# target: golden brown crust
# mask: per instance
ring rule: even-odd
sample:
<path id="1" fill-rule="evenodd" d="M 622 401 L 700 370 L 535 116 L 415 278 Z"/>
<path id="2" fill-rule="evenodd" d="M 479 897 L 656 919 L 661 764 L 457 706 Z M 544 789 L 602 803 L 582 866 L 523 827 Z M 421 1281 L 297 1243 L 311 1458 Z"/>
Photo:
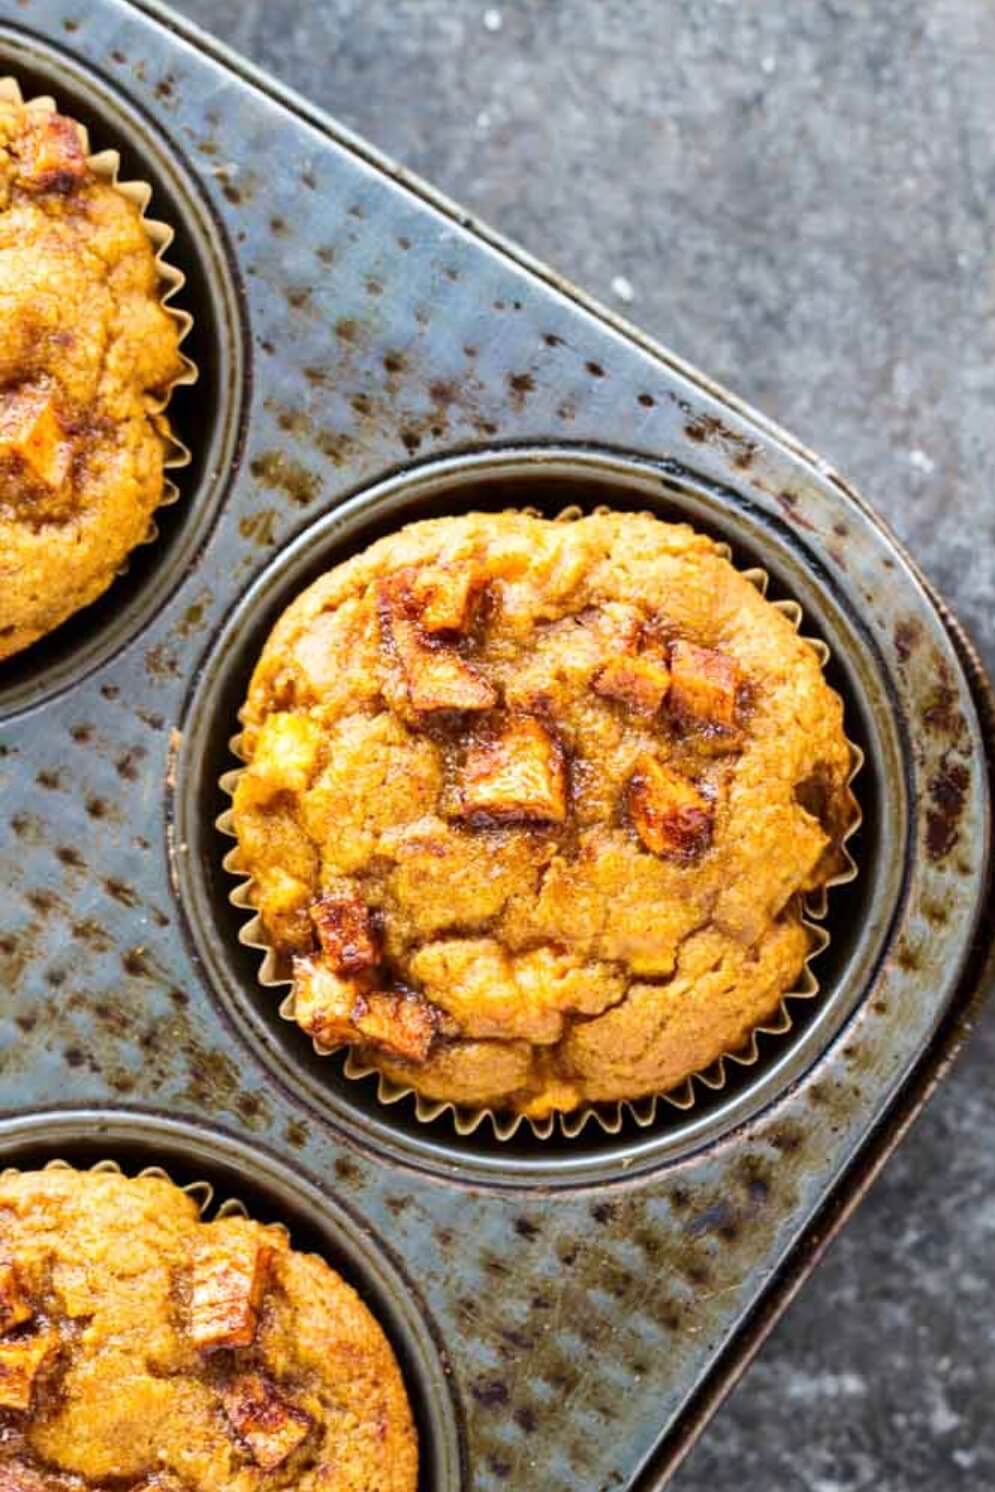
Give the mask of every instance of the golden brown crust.
<path id="1" fill-rule="evenodd" d="M 245 759 L 233 803 L 239 862 L 268 936 L 287 965 L 296 957 L 296 1018 L 326 1046 L 349 1041 L 388 1076 L 430 1098 L 542 1113 L 663 1091 L 741 1043 L 797 982 L 810 947 L 800 900 L 841 868 L 840 838 L 854 818 L 840 699 L 825 683 L 816 652 L 702 534 L 643 515 L 602 514 L 564 524 L 508 513 L 424 521 L 397 532 L 320 579 L 283 614 L 261 655 L 243 712 Z M 362 941 L 363 968 L 345 971 L 318 945 L 312 920 L 321 897 L 376 926 L 376 946 Z M 384 1006 L 375 1039 L 358 1022 L 356 995 L 383 1000 L 393 995 L 406 1015 L 421 1001 L 437 1018 L 423 1051 L 402 1051 Z M 463 706 L 424 702 L 441 676 L 475 683 Z"/>
<path id="2" fill-rule="evenodd" d="M 163 460 L 168 448 L 168 424 L 156 408 L 182 370 L 176 323 L 163 307 L 154 251 L 136 206 L 93 172 L 83 155 L 80 130 L 73 121 L 0 100 L 0 621 L 0 660 L 25 647 L 105 591 L 131 549 L 147 535 L 151 514 L 163 497 Z"/>
<path id="3" fill-rule="evenodd" d="M 53 1170 L 0 1178 L 0 1245 L 14 1265 L 33 1316 L 0 1339 L 0 1492 L 92 1492 L 111 1484 L 122 1492 L 209 1492 L 415 1492 L 418 1453 L 410 1411 L 396 1362 L 380 1329 L 356 1295 L 319 1257 L 292 1252 L 283 1230 L 236 1217 L 203 1224 L 191 1199 L 165 1179 Z M 226 1302 L 222 1313 L 230 1330 L 217 1330 L 217 1310 L 207 1311 L 214 1326 L 206 1336 L 195 1328 L 205 1299 Z"/>

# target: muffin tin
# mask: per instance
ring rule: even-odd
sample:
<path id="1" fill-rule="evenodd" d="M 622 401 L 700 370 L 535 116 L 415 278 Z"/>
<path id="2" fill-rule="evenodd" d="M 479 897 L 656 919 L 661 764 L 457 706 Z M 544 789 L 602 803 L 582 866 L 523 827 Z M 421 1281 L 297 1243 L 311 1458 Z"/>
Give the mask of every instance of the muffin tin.
<path id="1" fill-rule="evenodd" d="M 153 211 L 174 224 L 201 384 L 178 392 L 172 414 L 195 458 L 156 544 L 144 548 L 104 599 L 0 671 L 0 872 L 6 893 L 0 928 L 0 1164 L 38 1164 L 53 1156 L 161 1163 L 180 1178 L 206 1176 L 317 1244 L 370 1301 L 398 1349 L 422 1426 L 425 1488 L 652 1488 L 662 1482 L 943 1069 L 967 1029 L 992 946 L 980 916 L 990 893 L 991 697 L 970 646 L 893 537 L 853 491 L 795 442 L 311 109 L 158 7 L 115 0 L 22 0 L 0 26 L 0 70 L 54 96 L 154 187 Z M 653 1125 L 546 1140 L 418 1124 L 406 1105 L 385 1106 L 281 1023 L 239 933 L 215 820 L 226 804 L 218 785 L 250 667 L 272 618 L 327 563 L 409 517 L 487 506 L 608 503 L 683 517 L 731 545 L 736 564 L 760 563 L 832 650 L 831 678 L 847 700 L 847 730 L 864 751 L 857 881 L 832 893 L 820 999 L 798 1013 L 793 1031 L 683 1113 L 663 1104 Z"/>

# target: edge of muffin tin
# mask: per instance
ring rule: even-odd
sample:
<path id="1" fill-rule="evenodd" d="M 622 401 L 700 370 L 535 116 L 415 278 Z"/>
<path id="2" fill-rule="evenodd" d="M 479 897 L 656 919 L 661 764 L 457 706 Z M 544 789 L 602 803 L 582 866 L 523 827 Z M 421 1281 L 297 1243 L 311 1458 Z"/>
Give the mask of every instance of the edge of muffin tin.
<path id="1" fill-rule="evenodd" d="M 139 178 L 152 184 L 151 214 L 176 230 L 167 257 L 187 278 L 171 304 L 192 314 L 193 325 L 182 347 L 199 369 L 197 385 L 174 389 L 169 406 L 169 420 L 192 453 L 191 464 L 172 474 L 181 494 L 175 503 L 155 509 L 156 540 L 133 550 L 126 565 L 102 596 L 25 650 L 0 664 L 0 721 L 13 718 L 72 687 L 116 655 L 148 627 L 184 579 L 208 539 L 239 465 L 250 360 L 237 261 L 226 231 L 180 149 L 151 116 L 92 66 L 79 64 L 65 52 L 0 21 L 0 75 L 15 75 L 28 97 L 52 92 L 58 107 L 88 126 L 92 149 L 117 148 L 122 156 L 122 179 Z"/>
<path id="2" fill-rule="evenodd" d="M 883 957 L 902 901 L 910 837 L 909 795 L 901 721 L 878 650 L 847 598 L 818 574 L 800 534 L 773 520 L 745 497 L 660 461 L 588 448 L 532 446 L 443 458 L 409 469 L 352 497 L 306 529 L 267 566 L 238 602 L 197 668 L 181 723 L 183 745 L 166 811 L 174 881 L 188 942 L 209 988 L 272 1074 L 320 1119 L 349 1132 L 354 1141 L 404 1163 L 497 1186 L 574 1186 L 623 1179 L 691 1154 L 758 1114 L 813 1066 L 861 1002 Z M 628 1120 L 616 1136 L 590 1124 L 579 1137 L 539 1140 L 525 1133 L 501 1142 L 486 1122 L 470 1135 L 457 1135 L 447 1114 L 427 1125 L 416 1120 L 410 1100 L 387 1106 L 377 1100 L 374 1080 L 350 1080 L 341 1073 L 341 1059 L 317 1057 L 301 1032 L 278 1017 L 276 997 L 257 982 L 258 954 L 237 942 L 244 915 L 228 902 L 236 881 L 220 865 L 228 845 L 214 823 L 227 804 L 217 779 L 236 763 L 228 748 L 252 667 L 275 617 L 317 574 L 405 521 L 478 507 L 537 506 L 552 514 L 570 503 L 593 508 L 599 501 L 685 520 L 731 545 L 737 568 L 759 563 L 771 574 L 771 598 L 791 597 L 804 607 L 803 632 L 821 636 L 831 647 L 830 679 L 845 697 L 847 731 L 866 756 L 854 788 L 865 817 L 853 847 L 859 873 L 856 882 L 830 891 L 826 926 L 834 941 L 814 966 L 822 991 L 810 1006 L 795 1002 L 793 1030 L 780 1038 L 762 1038 L 761 1059 L 682 1114 L 660 1103 L 656 1120 L 644 1131 Z M 883 854 L 881 824 L 891 825 L 888 854 Z"/>
<path id="3" fill-rule="evenodd" d="M 212 1208 L 229 1196 L 245 1203 L 250 1216 L 264 1222 L 285 1222 L 295 1248 L 320 1253 L 357 1291 L 383 1329 L 400 1364 L 419 1435 L 419 1486 L 450 1492 L 469 1487 L 462 1414 L 440 1344 L 441 1336 L 429 1317 L 416 1286 L 359 1217 L 327 1193 L 303 1171 L 293 1170 L 255 1139 L 250 1144 L 218 1128 L 147 1112 L 100 1108 L 54 1109 L 0 1120 L 0 1168 L 37 1169 L 58 1158 L 85 1170 L 102 1160 L 115 1160 L 127 1176 L 149 1165 L 161 1166 L 178 1185 L 206 1179 L 215 1188 Z"/>

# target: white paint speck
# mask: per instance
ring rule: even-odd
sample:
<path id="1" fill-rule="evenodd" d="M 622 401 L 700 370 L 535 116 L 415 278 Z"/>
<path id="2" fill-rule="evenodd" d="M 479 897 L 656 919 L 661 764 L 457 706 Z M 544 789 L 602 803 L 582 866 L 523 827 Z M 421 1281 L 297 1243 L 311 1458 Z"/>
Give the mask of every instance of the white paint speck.
<path id="1" fill-rule="evenodd" d="M 957 1466 L 963 1469 L 968 1470 L 972 1469 L 976 1463 L 979 1455 L 975 1449 L 954 1449 L 952 1455 L 952 1459 Z"/>
<path id="2" fill-rule="evenodd" d="M 765 55 L 760 62 L 761 71 L 766 75 L 770 75 L 775 72 L 777 64 L 776 58 L 772 55 Z"/>
<path id="3" fill-rule="evenodd" d="M 796 1372 L 787 1388 L 787 1397 L 797 1402 L 814 1404 L 822 1400 L 863 1397 L 867 1391 L 866 1380 L 857 1373 L 845 1371 L 837 1374 L 827 1371 L 814 1374 Z"/>
<path id="4" fill-rule="evenodd" d="M 934 472 L 937 464 L 923 450 L 916 448 L 907 453 L 909 464 L 916 470 L 928 475 Z"/>
<path id="5" fill-rule="evenodd" d="M 615 296 L 620 300 L 626 303 L 632 303 L 635 293 L 632 284 L 625 276 L 617 275 L 611 280 L 611 288 Z"/>
<path id="6" fill-rule="evenodd" d="M 934 1437 L 946 1435 L 957 1429 L 963 1423 L 962 1416 L 954 1410 L 940 1384 L 933 1383 L 930 1389 L 931 1404 L 928 1421 L 930 1430 Z"/>
<path id="7" fill-rule="evenodd" d="M 477 115 L 476 122 L 477 127 L 482 130 L 488 129 L 491 123 L 491 116 L 485 109 Z"/>
<path id="8" fill-rule="evenodd" d="M 489 8 L 484 12 L 483 19 L 484 28 L 490 32 L 495 33 L 501 30 L 503 23 L 503 18 L 501 12 L 495 8 Z"/>

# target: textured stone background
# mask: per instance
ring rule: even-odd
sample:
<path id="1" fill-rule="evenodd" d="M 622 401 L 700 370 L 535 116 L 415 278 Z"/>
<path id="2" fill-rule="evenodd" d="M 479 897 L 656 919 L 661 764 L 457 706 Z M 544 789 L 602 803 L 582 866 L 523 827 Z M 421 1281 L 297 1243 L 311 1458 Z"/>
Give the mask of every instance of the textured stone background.
<path id="1" fill-rule="evenodd" d="M 956 607 L 995 666 L 995 4 L 979 0 L 502 0 L 178 0 L 180 8 L 770 414 L 843 469 L 887 517 Z M 941 1492 L 995 1488 L 995 1114 L 995 1006 L 952 1078 L 673 1483 L 679 1492 Z"/>

